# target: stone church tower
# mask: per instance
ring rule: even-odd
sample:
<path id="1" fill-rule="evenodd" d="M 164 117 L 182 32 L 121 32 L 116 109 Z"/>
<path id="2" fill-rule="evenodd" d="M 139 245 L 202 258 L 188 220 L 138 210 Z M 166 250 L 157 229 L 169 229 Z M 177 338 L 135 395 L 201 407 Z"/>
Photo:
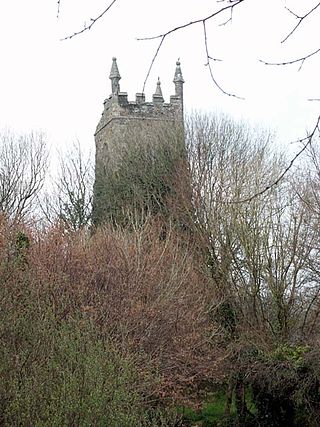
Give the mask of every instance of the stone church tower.
<path id="1" fill-rule="evenodd" d="M 144 93 L 137 93 L 135 101 L 128 101 L 128 93 L 120 91 L 120 75 L 116 59 L 113 57 L 110 75 L 111 85 L 111 94 L 104 102 L 104 108 L 95 133 L 96 156 L 95 165 L 95 178 L 93 208 L 93 221 L 96 225 L 105 221 L 116 223 L 121 222 L 118 217 L 123 215 L 125 210 L 132 209 L 133 204 L 137 210 L 138 203 L 146 203 L 146 196 L 143 192 L 149 191 L 148 196 L 156 178 L 151 173 L 152 168 L 157 170 L 155 157 L 158 149 L 163 153 L 170 133 L 170 149 L 178 145 L 182 151 L 184 146 L 183 129 L 183 86 L 184 82 L 179 61 L 177 61 L 174 76 L 175 94 L 171 96 L 169 103 L 164 102 L 159 78 L 151 102 L 146 102 Z M 142 176 L 144 167 L 146 174 L 150 173 L 149 178 Z M 174 160 L 175 154 L 170 153 L 170 163 Z M 164 176 L 160 176 L 159 182 Z M 175 168 L 172 163 L 171 168 Z"/>

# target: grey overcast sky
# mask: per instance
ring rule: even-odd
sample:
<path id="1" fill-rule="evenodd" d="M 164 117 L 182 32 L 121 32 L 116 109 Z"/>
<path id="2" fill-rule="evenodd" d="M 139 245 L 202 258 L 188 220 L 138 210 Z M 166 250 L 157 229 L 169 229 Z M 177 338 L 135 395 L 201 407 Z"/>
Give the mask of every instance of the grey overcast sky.
<path id="1" fill-rule="evenodd" d="M 65 147 L 77 138 L 85 146 L 94 148 L 93 134 L 102 111 L 103 101 L 110 93 L 109 73 L 113 56 L 117 57 L 121 77 L 121 90 L 128 92 L 129 100 L 133 100 L 136 92 L 141 92 L 144 80 L 158 41 L 137 41 L 136 38 L 156 35 L 176 26 L 208 15 L 221 4 L 212 0 L 118 0 L 106 15 L 88 31 L 70 40 L 60 40 L 80 29 L 103 10 L 110 0 L 61 0 L 60 15 L 57 19 L 57 0 L 12 0 L 0 2 L 0 128 L 9 127 L 21 131 L 40 129 L 46 132 L 52 146 Z M 241 100 L 225 96 L 213 85 L 208 72 L 201 23 L 174 33 L 165 40 L 146 86 L 146 98 L 150 99 L 155 89 L 157 77 L 160 76 L 164 96 L 166 101 L 174 91 L 172 82 L 176 59 L 180 57 L 185 83 L 185 110 L 198 109 L 209 112 L 223 112 L 261 124 L 277 131 L 281 142 L 288 142 L 304 135 L 307 128 L 313 126 L 320 109 L 320 102 L 309 102 L 308 98 L 320 98 L 319 70 L 320 66 L 320 54 L 309 59 L 298 72 L 299 64 L 280 67 L 263 65 L 259 60 L 278 61 L 293 59 L 319 48 L 320 10 L 316 10 L 284 44 L 280 42 L 296 23 L 295 17 L 286 10 L 286 5 L 298 14 L 305 12 L 319 2 L 308 0 L 246 0 L 234 10 L 232 23 L 218 26 L 230 15 L 221 16 L 206 23 L 210 55 L 223 61 L 213 63 L 215 77 L 224 89 L 245 98 Z"/>

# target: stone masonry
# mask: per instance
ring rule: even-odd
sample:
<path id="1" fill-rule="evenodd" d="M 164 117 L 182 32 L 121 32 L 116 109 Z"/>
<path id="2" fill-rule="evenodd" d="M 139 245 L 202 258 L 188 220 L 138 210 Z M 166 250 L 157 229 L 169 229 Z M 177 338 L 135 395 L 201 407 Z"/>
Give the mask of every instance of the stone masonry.
<path id="1" fill-rule="evenodd" d="M 93 207 L 93 221 L 97 224 L 105 220 L 107 216 L 104 207 L 106 195 L 103 190 L 110 172 L 117 170 L 120 165 L 124 148 L 129 144 L 133 144 L 132 140 L 137 138 L 138 132 L 140 144 L 154 132 L 155 127 L 173 125 L 180 125 L 183 129 L 183 79 L 179 60 L 177 62 L 174 76 L 175 94 L 171 96 L 169 103 L 164 102 L 159 78 L 151 102 L 145 102 L 145 94 L 137 92 L 135 101 L 128 101 L 128 93 L 120 91 L 120 75 L 116 59 L 113 57 L 110 75 L 111 85 L 111 94 L 104 102 L 104 107 L 101 118 L 97 126 L 95 134 L 96 153 L 94 198 Z"/>

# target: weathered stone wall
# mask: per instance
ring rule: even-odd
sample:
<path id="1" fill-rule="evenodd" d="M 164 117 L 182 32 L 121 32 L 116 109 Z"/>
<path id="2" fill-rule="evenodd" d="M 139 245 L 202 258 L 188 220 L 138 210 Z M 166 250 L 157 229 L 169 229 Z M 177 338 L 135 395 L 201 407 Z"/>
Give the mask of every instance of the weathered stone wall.
<path id="1" fill-rule="evenodd" d="M 170 126 L 172 132 L 175 127 L 183 127 L 183 120 L 182 77 L 179 63 L 179 67 L 178 80 L 180 84 L 178 94 L 176 85 L 176 95 L 170 97 L 170 103 L 165 103 L 162 96 L 160 81 L 158 81 L 156 92 L 153 96 L 153 102 L 145 102 L 144 94 L 136 94 L 136 101 L 128 101 L 127 93 L 121 92 L 119 84 L 120 75 L 114 58 L 110 76 L 113 93 L 104 103 L 104 110 L 95 132 L 96 152 L 96 171 L 94 193 L 94 206 L 93 219 L 96 224 L 108 219 L 107 209 L 110 204 L 105 200 L 109 197 L 105 190 L 108 186 L 107 180 L 113 179 L 116 172 L 121 169 L 124 156 L 128 156 L 129 149 L 139 150 L 141 144 L 147 145 L 151 149 L 156 140 L 161 139 L 160 134 Z"/>

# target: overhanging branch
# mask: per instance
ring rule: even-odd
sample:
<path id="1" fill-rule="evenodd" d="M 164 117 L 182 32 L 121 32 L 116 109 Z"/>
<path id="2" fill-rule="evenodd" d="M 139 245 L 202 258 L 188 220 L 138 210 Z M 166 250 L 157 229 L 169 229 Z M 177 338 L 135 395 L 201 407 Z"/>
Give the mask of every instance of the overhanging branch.
<path id="1" fill-rule="evenodd" d="M 229 202 L 232 203 L 245 203 L 249 202 L 258 197 L 262 195 L 271 189 L 277 186 L 289 171 L 292 167 L 295 162 L 301 155 L 311 144 L 314 137 L 317 131 L 320 132 L 320 116 L 319 116 L 313 129 L 311 133 L 306 137 L 296 141 L 304 144 L 300 151 L 292 158 L 288 165 L 275 181 L 274 181 L 260 191 L 245 199 Z"/>
<path id="2" fill-rule="evenodd" d="M 89 25 L 85 25 L 83 29 L 79 31 L 75 32 L 71 35 L 67 36 L 60 40 L 62 40 L 62 41 L 66 40 L 71 39 L 76 36 L 81 34 L 91 29 L 93 25 L 105 15 L 116 2 L 118 0 L 113 0 L 108 6 L 108 7 L 99 14 L 96 18 L 92 18 L 90 19 L 90 23 Z M 60 8 L 60 2 L 59 0 L 58 5 Z"/>

